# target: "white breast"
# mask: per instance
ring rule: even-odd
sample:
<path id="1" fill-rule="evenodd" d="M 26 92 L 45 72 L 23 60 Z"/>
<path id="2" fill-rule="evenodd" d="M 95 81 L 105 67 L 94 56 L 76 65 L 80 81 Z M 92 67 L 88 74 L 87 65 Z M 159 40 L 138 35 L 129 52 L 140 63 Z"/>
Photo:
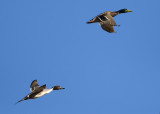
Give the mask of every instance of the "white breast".
<path id="1" fill-rule="evenodd" d="M 53 90 L 52 88 L 50 89 L 45 89 L 41 92 L 36 95 L 35 98 L 37 98 L 49 93 Z"/>

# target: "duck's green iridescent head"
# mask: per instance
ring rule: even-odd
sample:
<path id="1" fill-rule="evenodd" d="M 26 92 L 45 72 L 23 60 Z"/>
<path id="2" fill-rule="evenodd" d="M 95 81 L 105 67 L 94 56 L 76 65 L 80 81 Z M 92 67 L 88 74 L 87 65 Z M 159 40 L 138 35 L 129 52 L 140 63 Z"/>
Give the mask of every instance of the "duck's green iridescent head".
<path id="1" fill-rule="evenodd" d="M 122 13 L 132 12 L 132 10 L 124 9 L 122 9 L 117 12 Z"/>

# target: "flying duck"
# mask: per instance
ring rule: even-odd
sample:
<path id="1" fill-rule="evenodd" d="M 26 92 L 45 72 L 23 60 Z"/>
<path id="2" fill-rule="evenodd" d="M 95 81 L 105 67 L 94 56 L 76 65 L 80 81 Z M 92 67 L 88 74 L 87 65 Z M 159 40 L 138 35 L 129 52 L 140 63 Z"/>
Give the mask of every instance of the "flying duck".
<path id="1" fill-rule="evenodd" d="M 50 89 L 46 89 L 46 84 L 41 86 L 39 86 L 39 83 L 38 85 L 37 80 L 35 80 L 33 81 L 32 82 L 30 86 L 30 89 L 31 93 L 30 93 L 22 99 L 16 103 L 16 104 L 24 100 L 33 99 L 37 98 L 49 93 L 54 90 L 66 89 L 59 86 L 55 86 Z"/>
<path id="2" fill-rule="evenodd" d="M 113 18 L 114 17 L 119 14 L 123 13 L 132 12 L 131 10 L 125 9 L 120 9 L 122 10 L 114 11 L 108 11 L 104 12 L 90 20 L 90 21 L 87 22 L 87 24 L 99 22 L 100 26 L 101 24 L 102 29 L 110 33 L 114 33 L 115 32 L 113 26 L 120 26 L 118 25 L 117 25 Z"/>

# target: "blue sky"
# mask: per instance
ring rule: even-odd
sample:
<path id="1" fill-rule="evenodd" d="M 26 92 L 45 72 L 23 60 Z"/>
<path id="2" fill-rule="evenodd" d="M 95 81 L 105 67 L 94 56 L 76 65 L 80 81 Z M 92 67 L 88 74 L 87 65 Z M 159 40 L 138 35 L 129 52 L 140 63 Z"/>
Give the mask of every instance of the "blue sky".
<path id="1" fill-rule="evenodd" d="M 112 1 L 100 0 L 81 0 L 77 1 L 73 0 L 62 1 L 44 0 L 29 0 L 25 1 L 19 0 L 1 0 L 0 3 L 0 59 L 1 93 L 0 112 L 7 114 L 38 114 L 50 113 L 61 114 L 160 114 L 160 47 L 159 43 L 160 41 L 159 28 L 160 24 L 159 7 L 160 2 L 157 0 L 148 1 L 142 0 L 134 0 L 130 1 L 126 0 L 116 0 Z M 115 11 L 123 8 L 133 10 L 133 12 L 119 15 L 114 18 L 117 24 L 122 26 L 114 28 L 117 33 L 110 34 L 102 30 L 98 23 L 96 24 L 87 24 L 85 23 L 95 16 L 105 11 Z M 55 85 L 60 85 L 66 88 L 66 90 L 56 91 L 37 99 L 24 101 L 16 105 L 13 105 L 30 92 L 29 89 L 30 83 L 35 79 L 37 79 L 40 85 L 47 84 L 47 88 L 50 88 Z"/>

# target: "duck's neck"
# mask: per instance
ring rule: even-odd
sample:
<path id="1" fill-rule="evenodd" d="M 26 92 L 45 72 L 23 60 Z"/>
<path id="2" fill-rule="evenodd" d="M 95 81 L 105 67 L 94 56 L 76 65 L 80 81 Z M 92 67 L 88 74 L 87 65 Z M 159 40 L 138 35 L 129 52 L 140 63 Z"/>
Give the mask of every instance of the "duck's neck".
<path id="1" fill-rule="evenodd" d="M 120 13 L 117 11 L 115 12 L 111 12 L 111 16 L 114 17 Z"/>
<path id="2" fill-rule="evenodd" d="M 127 13 L 122 9 L 117 11 L 119 14 L 123 13 Z"/>

